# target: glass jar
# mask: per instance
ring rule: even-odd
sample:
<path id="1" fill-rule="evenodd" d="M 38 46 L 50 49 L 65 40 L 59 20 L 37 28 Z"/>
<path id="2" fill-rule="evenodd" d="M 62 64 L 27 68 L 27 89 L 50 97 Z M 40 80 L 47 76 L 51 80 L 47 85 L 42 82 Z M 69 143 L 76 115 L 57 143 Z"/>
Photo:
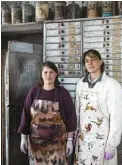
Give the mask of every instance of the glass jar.
<path id="1" fill-rule="evenodd" d="M 11 8 L 11 18 L 12 24 L 15 24 L 23 22 L 22 21 L 22 11 L 20 6 L 18 5 L 12 5 Z"/>
<path id="2" fill-rule="evenodd" d="M 117 3 L 118 15 L 122 15 L 122 1 L 118 1 Z"/>
<path id="3" fill-rule="evenodd" d="M 60 19 L 64 19 L 65 17 L 65 10 L 66 2 L 64 1 L 59 1 L 55 2 L 55 10 L 54 8 L 55 12 L 55 20 Z"/>
<path id="4" fill-rule="evenodd" d="M 8 5 L 4 5 L 2 8 L 2 14 L 1 12 L 2 20 L 2 24 L 11 24 L 11 11 L 9 6 Z"/>
<path id="5" fill-rule="evenodd" d="M 44 1 L 42 2 L 38 1 L 37 3 L 36 1 L 35 12 L 35 16 L 36 22 L 42 21 L 48 19 L 49 7 L 49 6 L 48 2 Z"/>
<path id="6" fill-rule="evenodd" d="M 33 20 L 33 8 L 31 4 L 28 3 L 30 2 L 25 2 L 21 5 L 22 9 L 22 21 L 23 23 L 32 22 Z"/>
<path id="7" fill-rule="evenodd" d="M 111 1 L 106 1 L 102 2 L 102 15 L 103 17 L 112 16 L 113 14 L 113 2 Z"/>
<path id="8" fill-rule="evenodd" d="M 98 16 L 97 9 L 97 1 L 89 1 L 87 5 L 87 17 L 89 18 L 93 18 Z"/>
<path id="9" fill-rule="evenodd" d="M 80 12 L 79 5 L 74 2 L 72 2 L 72 3 L 68 5 L 68 19 L 73 19 L 81 17 L 80 16 Z"/>

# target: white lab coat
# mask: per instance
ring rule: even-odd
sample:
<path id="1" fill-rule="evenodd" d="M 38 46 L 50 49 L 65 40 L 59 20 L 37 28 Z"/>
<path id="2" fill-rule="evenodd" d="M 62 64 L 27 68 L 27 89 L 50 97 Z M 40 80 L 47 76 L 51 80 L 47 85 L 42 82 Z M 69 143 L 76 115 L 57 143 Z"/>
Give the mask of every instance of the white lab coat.
<path id="1" fill-rule="evenodd" d="M 116 80 L 109 76 L 108 77 L 104 71 L 101 81 L 96 83 L 94 87 L 91 89 L 96 91 L 98 95 L 98 100 L 97 104 L 99 108 L 102 115 L 107 119 L 109 124 L 108 127 L 106 124 L 106 130 L 110 130 L 108 132 L 106 143 L 106 145 L 109 144 L 116 147 L 120 144 L 122 129 L 122 89 L 120 85 Z M 76 89 L 76 103 L 75 101 L 77 117 L 78 128 L 79 128 L 79 124 L 82 116 L 82 114 L 80 114 L 81 105 L 80 100 L 81 102 L 81 96 L 84 89 L 86 90 L 89 89 L 88 84 L 87 82 L 82 82 L 83 78 L 81 78 L 77 84 Z M 103 160 L 103 163 L 98 164 L 101 165 L 118 165 L 117 162 L 117 151 L 113 159 L 109 160 Z M 79 157 L 81 156 L 83 156 L 79 154 L 77 148 L 75 151 L 75 157 L 77 157 L 77 162 L 73 163 L 76 165 L 82 165 L 82 163 Z M 89 165 L 88 163 L 84 163 L 84 165 Z M 76 144 L 77 144 L 78 139 L 77 137 Z M 81 145 L 81 143 L 78 143 L 78 145 Z M 80 146 L 76 146 L 76 148 L 78 147 Z"/>

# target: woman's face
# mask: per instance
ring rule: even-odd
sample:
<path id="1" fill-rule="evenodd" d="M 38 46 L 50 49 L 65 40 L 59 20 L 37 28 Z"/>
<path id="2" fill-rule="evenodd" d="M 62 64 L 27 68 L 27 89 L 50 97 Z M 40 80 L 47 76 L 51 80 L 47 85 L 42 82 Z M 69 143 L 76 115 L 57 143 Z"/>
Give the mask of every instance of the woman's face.
<path id="1" fill-rule="evenodd" d="M 103 60 L 99 59 L 93 55 L 89 56 L 86 55 L 85 60 L 85 64 L 86 68 L 89 73 L 96 73 L 101 72 L 100 69 L 101 71 L 100 67 L 102 63 L 102 61 Z"/>
<path id="2" fill-rule="evenodd" d="M 55 81 L 57 74 L 54 70 L 46 66 L 45 66 L 42 71 L 42 79 L 43 77 L 44 84 L 53 85 Z"/>

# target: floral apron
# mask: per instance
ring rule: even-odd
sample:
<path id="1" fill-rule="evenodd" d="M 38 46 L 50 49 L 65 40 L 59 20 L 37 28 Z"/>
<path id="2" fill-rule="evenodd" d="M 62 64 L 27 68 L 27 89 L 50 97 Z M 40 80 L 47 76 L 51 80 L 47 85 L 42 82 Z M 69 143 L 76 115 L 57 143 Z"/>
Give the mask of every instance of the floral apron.
<path id="1" fill-rule="evenodd" d="M 104 152 L 106 143 L 108 136 L 109 128 L 109 124 L 108 120 L 105 116 L 101 110 L 99 106 L 98 92 L 96 91 L 92 88 L 86 90 L 85 91 L 84 89 L 80 95 L 80 107 L 79 114 L 78 114 L 80 118 L 79 123 L 79 131 L 76 142 L 75 156 L 75 160 L 74 164 L 77 165 L 104 165 Z"/>
<path id="2" fill-rule="evenodd" d="M 41 100 L 35 99 L 31 107 L 31 118 L 32 116 L 31 124 L 30 128 L 31 132 L 30 136 L 28 138 L 28 153 L 30 165 L 66 165 L 66 143 L 67 137 L 66 128 L 64 123 L 61 117 L 59 110 L 59 103 L 55 101 L 53 102 L 45 100 Z"/>

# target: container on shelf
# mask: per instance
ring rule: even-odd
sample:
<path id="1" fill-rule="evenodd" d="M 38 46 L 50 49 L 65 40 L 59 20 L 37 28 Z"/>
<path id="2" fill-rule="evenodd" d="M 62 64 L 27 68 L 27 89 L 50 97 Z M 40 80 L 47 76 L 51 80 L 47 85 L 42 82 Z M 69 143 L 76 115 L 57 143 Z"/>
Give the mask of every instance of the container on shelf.
<path id="1" fill-rule="evenodd" d="M 80 8 L 80 18 L 86 18 L 87 16 L 87 2 L 86 1 L 82 1 L 82 6 Z"/>
<path id="2" fill-rule="evenodd" d="M 16 4 L 12 5 L 11 6 L 11 20 L 12 24 L 15 24 L 23 22 L 22 21 L 22 10 L 20 6 Z"/>
<path id="3" fill-rule="evenodd" d="M 54 12 L 55 10 L 54 14 L 55 12 L 55 20 L 60 19 L 65 19 L 65 14 L 66 2 L 64 1 L 56 1 L 55 4 Z"/>
<path id="4" fill-rule="evenodd" d="M 22 21 L 23 23 L 32 22 L 33 20 L 33 9 L 32 5 L 28 2 L 25 2 L 21 5 L 22 9 Z"/>
<path id="5" fill-rule="evenodd" d="M 76 1 L 72 1 L 72 3 L 68 5 L 68 18 L 71 19 L 80 18 L 80 9 L 78 4 L 76 3 L 74 2 Z"/>
<path id="6" fill-rule="evenodd" d="M 118 15 L 122 15 L 122 1 L 118 1 L 117 4 Z"/>
<path id="7" fill-rule="evenodd" d="M 49 7 L 49 3 L 46 1 L 37 1 L 35 7 L 35 16 L 36 22 L 42 21 L 48 19 Z"/>
<path id="8" fill-rule="evenodd" d="M 11 24 L 11 11 L 9 6 L 8 5 L 4 5 L 3 7 L 2 5 L 2 9 L 1 12 L 2 10 L 1 16 L 2 20 L 2 24 Z"/>
<path id="9" fill-rule="evenodd" d="M 54 13 L 52 9 L 50 7 L 49 9 L 48 18 L 49 20 L 53 20 L 54 18 Z"/>
<path id="10" fill-rule="evenodd" d="M 88 1 L 87 8 L 87 17 L 89 18 L 93 18 L 98 16 L 98 13 L 97 10 L 98 12 L 97 8 L 98 2 L 96 1 Z"/>
<path id="11" fill-rule="evenodd" d="M 103 1 L 102 4 L 102 16 L 105 17 L 109 16 L 113 16 L 113 2 L 111 1 Z"/>

